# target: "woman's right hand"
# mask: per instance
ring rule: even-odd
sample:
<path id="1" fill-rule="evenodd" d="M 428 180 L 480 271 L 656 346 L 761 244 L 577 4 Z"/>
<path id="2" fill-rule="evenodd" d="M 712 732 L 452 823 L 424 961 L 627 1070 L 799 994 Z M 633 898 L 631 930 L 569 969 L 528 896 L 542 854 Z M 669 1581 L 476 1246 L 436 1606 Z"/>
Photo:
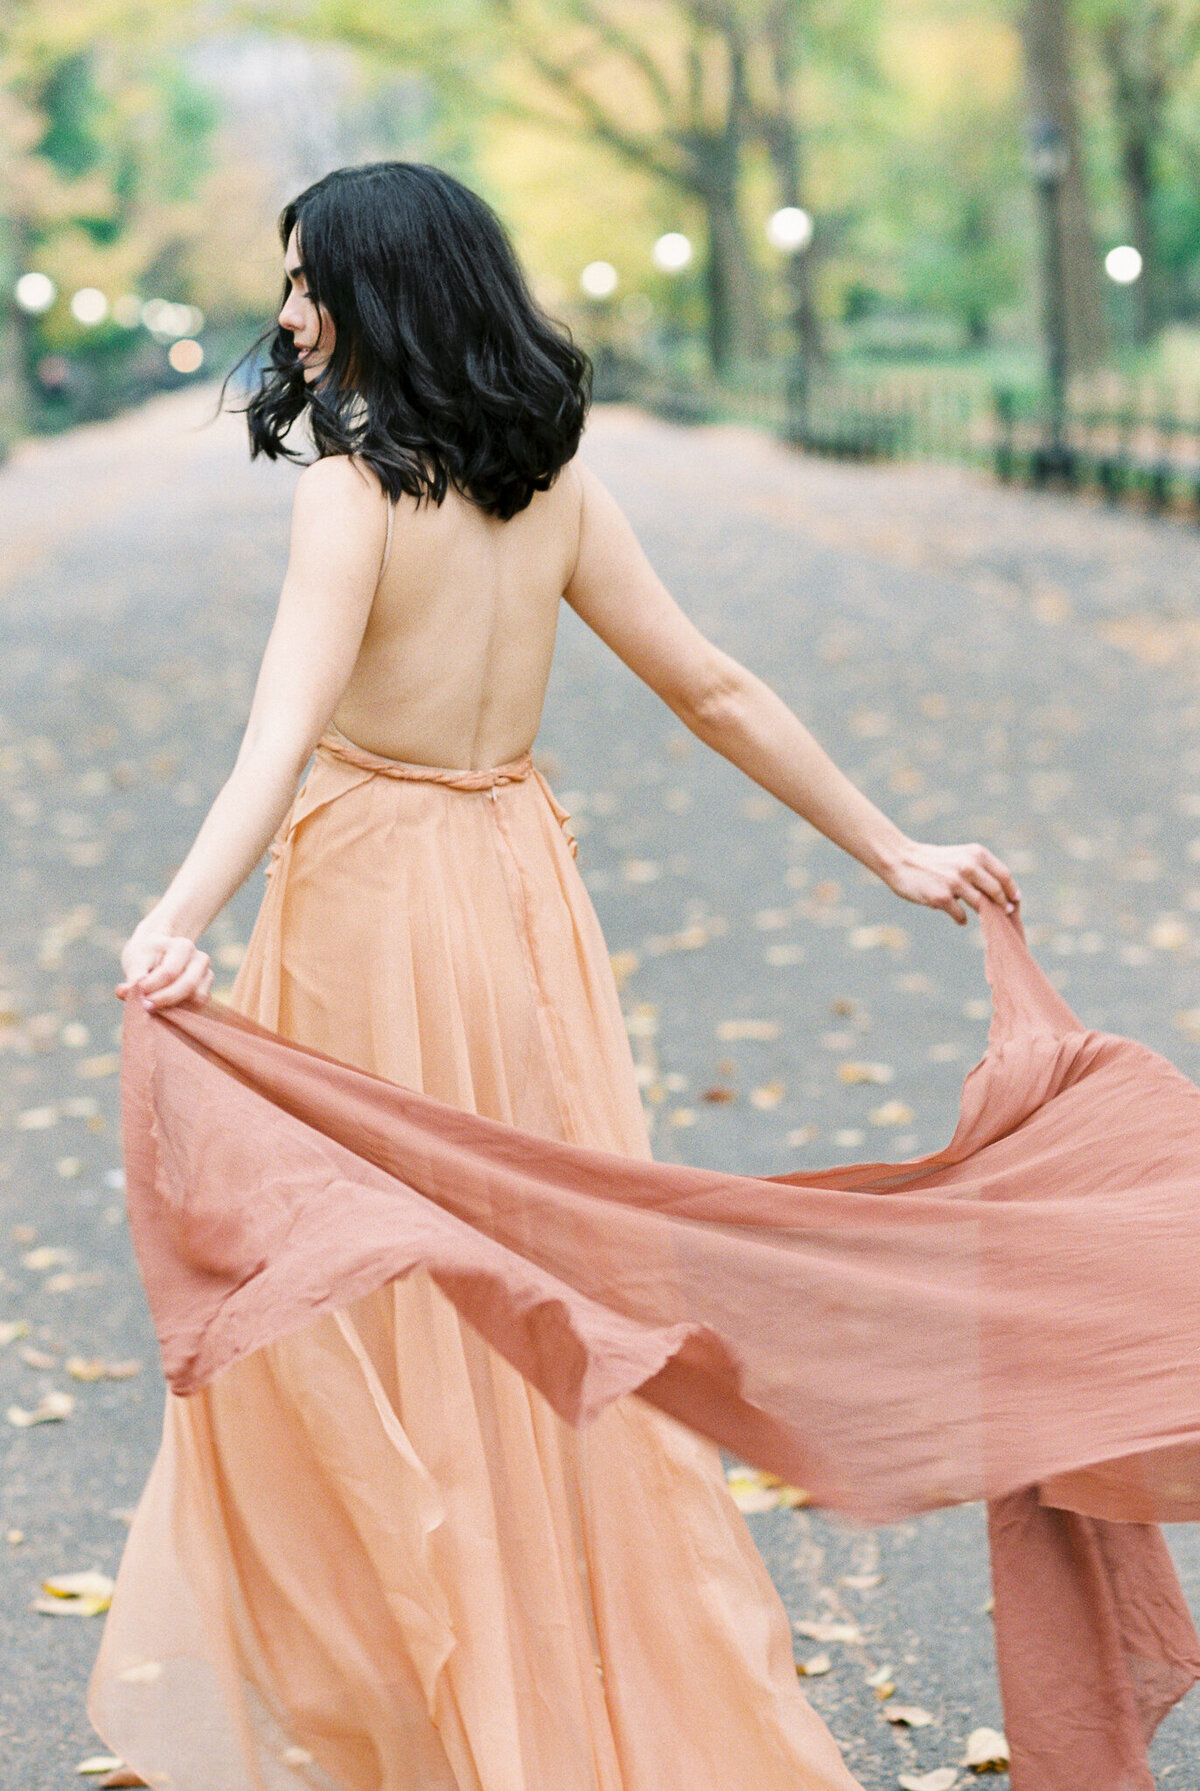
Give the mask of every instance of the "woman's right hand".
<path id="1" fill-rule="evenodd" d="M 141 999 L 144 1007 L 152 1012 L 190 999 L 204 1000 L 212 989 L 213 973 L 208 954 L 197 947 L 193 941 L 183 936 L 156 932 L 145 932 L 137 929 L 120 952 L 124 979 L 114 991 L 122 1001 L 131 996 Z"/>
<path id="2" fill-rule="evenodd" d="M 992 900 L 1010 914 L 1017 911 L 1022 897 L 1010 868 L 981 844 L 942 846 L 907 840 L 881 875 L 894 893 L 907 900 L 947 912 L 960 926 L 967 922 L 964 905 L 978 911 L 985 900 Z"/>

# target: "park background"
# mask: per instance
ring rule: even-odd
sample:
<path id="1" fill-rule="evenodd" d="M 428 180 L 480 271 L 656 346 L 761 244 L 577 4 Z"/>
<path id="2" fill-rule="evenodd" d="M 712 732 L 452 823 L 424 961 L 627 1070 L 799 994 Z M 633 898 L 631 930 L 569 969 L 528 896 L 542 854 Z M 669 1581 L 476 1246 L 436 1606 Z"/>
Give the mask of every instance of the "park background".
<path id="1" fill-rule="evenodd" d="M 675 416 L 749 416 L 833 452 L 985 457 L 1020 475 L 1073 478 L 1163 504 L 1195 504 L 1200 373 L 1200 8 L 1189 0 L 616 0 L 254 0 L 10 0 L 0 24 L 0 274 L 6 294 L 0 348 L 4 431 L 49 430 L 108 413 L 152 389 L 221 371 L 259 332 L 279 293 L 273 220 L 284 199 L 337 163 L 392 156 L 435 160 L 483 189 L 512 229 L 540 297 L 597 352 L 600 396 L 633 396 Z"/>
<path id="2" fill-rule="evenodd" d="M 434 159 L 485 191 L 512 230 L 539 294 L 595 352 L 600 396 L 584 445 L 682 604 L 720 644 L 766 674 L 866 790 L 914 834 L 987 840 L 1019 873 L 1033 949 L 1086 1023 L 1141 1037 L 1195 1076 L 1200 1069 L 1200 554 L 1197 452 L 1200 350 L 1200 4 L 942 0 L 465 0 L 232 6 L 9 0 L 0 16 L 0 414 L 8 457 L 0 477 L 0 1489 L 0 1763 L 3 1791 L 61 1791 L 97 1753 L 82 1707 L 101 1606 L 44 1591 L 61 1572 L 111 1574 L 156 1442 L 163 1394 L 121 1205 L 116 950 L 179 859 L 233 758 L 283 567 L 294 469 L 249 463 L 239 420 L 214 417 L 217 380 L 269 323 L 281 291 L 278 207 L 339 163 L 395 155 Z M 974 932 L 906 907 L 696 743 L 567 615 L 538 751 L 580 838 L 580 865 L 609 939 L 657 1156 L 767 1173 L 937 1148 L 950 1135 L 963 1073 L 982 1050 L 989 1009 Z M 868 1791 L 932 1773 L 966 1788 L 969 1735 L 999 1723 L 980 1512 L 967 1508 L 875 1532 L 848 1531 L 751 1474 L 732 1483 L 792 1616 L 806 1684 Z M 1164 1725 L 1153 1758 L 1164 1788 L 1194 1784 L 1200 1725 L 1194 1698 Z M 225 990 L 246 946 L 260 884 L 252 879 L 208 937 Z M 1189 1594 L 1200 1600 L 1200 1547 L 1188 1530 L 1171 1536 Z"/>

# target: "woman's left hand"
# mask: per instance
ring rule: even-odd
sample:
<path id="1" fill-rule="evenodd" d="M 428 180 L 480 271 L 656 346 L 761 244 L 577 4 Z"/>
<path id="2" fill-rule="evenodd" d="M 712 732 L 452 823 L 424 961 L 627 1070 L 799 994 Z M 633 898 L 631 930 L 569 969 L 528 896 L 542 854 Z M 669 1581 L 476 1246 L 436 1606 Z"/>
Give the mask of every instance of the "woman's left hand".
<path id="1" fill-rule="evenodd" d="M 906 840 L 894 862 L 883 873 L 883 879 L 898 897 L 947 912 L 958 924 L 966 924 L 965 905 L 978 911 L 984 900 L 992 900 L 1009 912 L 1016 911 L 1022 896 L 1009 868 L 980 843 L 944 847 Z"/>
<path id="2" fill-rule="evenodd" d="M 214 978 L 209 956 L 185 936 L 135 931 L 122 950 L 121 957 L 124 979 L 114 991 L 122 1001 L 130 996 L 141 999 L 146 1008 L 156 1010 L 190 999 L 203 1000 L 211 990 Z"/>

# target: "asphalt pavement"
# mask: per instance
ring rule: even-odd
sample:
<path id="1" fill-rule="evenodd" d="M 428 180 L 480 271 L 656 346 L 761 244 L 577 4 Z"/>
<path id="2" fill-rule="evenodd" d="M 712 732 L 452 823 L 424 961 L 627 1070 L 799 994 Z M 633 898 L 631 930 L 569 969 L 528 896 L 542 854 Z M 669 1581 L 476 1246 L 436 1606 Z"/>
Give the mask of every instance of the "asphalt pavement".
<path id="1" fill-rule="evenodd" d="M 61 1421 L 0 1424 L 0 1788 L 61 1791 L 97 1746 L 81 1702 L 101 1620 L 33 1611 L 41 1578 L 89 1568 L 112 1571 L 158 1436 L 162 1385 L 123 1216 L 117 1107 L 116 947 L 182 855 L 234 756 L 285 558 L 292 470 L 249 463 L 237 421 L 209 423 L 209 389 L 159 399 L 133 415 L 24 448 L 0 474 L 0 1332 L 0 1414 L 75 1401 Z M 1018 870 L 1033 948 L 1084 1021 L 1141 1038 L 1195 1077 L 1200 1065 L 1200 530 L 1076 500 L 999 488 L 963 468 L 843 466 L 800 458 L 746 429 L 680 429 L 613 406 L 596 412 L 584 453 L 620 499 L 667 584 L 707 633 L 777 686 L 856 780 L 912 834 L 986 841 Z M 759 1173 L 933 1149 L 951 1134 L 962 1076 L 982 1051 L 988 1013 L 977 931 L 903 904 L 697 743 L 569 614 L 565 618 L 538 752 L 580 835 L 580 863 L 611 944 L 659 1156 Z M 805 1683 L 867 1791 L 891 1791 L 899 1775 L 956 1763 L 976 1726 L 998 1726 L 982 1516 L 974 1507 L 877 1530 L 854 1530 L 803 1508 L 748 1516 L 798 1631 L 797 1657 L 830 1665 Z M 1160 1784 L 1181 1791 L 1200 1786 L 1200 1692 L 1166 1721 L 1152 1753 Z M 231 981 L 259 899 L 255 878 L 210 935 L 221 981 Z M 1170 1535 L 1193 1606 L 1200 1612 L 1200 1539 L 1184 1528 Z M 914 1730 L 884 1720 L 889 1702 L 923 1708 L 933 1720 Z M 896 1692 L 883 1701 L 869 1682 L 885 1667 Z"/>

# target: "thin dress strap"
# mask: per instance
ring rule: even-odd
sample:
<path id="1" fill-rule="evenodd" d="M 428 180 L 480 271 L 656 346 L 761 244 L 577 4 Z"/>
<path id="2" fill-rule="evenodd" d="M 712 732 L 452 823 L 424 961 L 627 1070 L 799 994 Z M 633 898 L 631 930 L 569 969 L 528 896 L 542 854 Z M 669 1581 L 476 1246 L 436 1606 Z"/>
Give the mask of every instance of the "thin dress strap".
<path id="1" fill-rule="evenodd" d="M 395 511 L 394 499 L 388 498 L 388 512 L 385 548 L 379 571 L 379 579 L 383 576 L 389 561 L 392 542 Z"/>

